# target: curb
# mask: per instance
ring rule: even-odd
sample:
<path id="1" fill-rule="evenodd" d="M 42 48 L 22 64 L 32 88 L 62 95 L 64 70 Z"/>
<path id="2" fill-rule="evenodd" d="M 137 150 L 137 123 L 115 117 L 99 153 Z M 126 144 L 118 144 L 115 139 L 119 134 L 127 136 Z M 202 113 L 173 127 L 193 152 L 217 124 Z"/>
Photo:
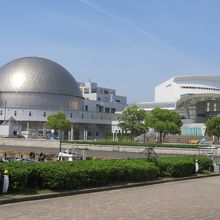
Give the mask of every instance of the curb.
<path id="1" fill-rule="evenodd" d="M 220 176 L 219 172 L 214 174 L 210 174 L 195 176 L 186 177 L 178 178 L 171 178 L 159 180 L 150 181 L 146 182 L 135 183 L 131 183 L 120 185 L 109 186 L 103 187 L 94 188 L 77 190 L 69 191 L 57 192 L 40 195 L 36 195 L 26 196 L 18 198 L 14 197 L 15 198 L 6 198 L 1 199 L 1 194 L 0 197 L 0 205 L 29 201 L 39 200 L 44 199 L 54 198 L 66 196 L 77 195 L 91 193 L 106 191 L 121 189 L 137 187 L 150 185 L 166 183 L 179 181 L 195 179 L 210 177 Z"/>

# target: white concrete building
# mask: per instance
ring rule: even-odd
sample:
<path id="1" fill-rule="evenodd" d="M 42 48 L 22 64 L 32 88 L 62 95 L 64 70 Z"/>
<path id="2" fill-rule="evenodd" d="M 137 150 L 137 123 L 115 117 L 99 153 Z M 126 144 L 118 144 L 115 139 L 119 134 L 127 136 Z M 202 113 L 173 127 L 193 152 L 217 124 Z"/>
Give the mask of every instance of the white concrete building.
<path id="1" fill-rule="evenodd" d="M 180 100 L 183 96 L 195 94 L 220 94 L 220 77 L 216 76 L 176 76 L 162 83 L 155 87 L 155 102 L 176 102 Z"/>
<path id="2" fill-rule="evenodd" d="M 155 102 L 139 102 L 133 103 L 144 109 L 147 111 L 150 111 L 157 107 L 164 109 L 174 110 L 178 112 L 181 116 L 183 123 L 182 134 L 187 135 L 204 135 L 205 127 L 204 123 L 209 119 L 216 115 L 220 114 L 220 76 L 176 76 L 162 83 L 155 87 Z"/>
<path id="3" fill-rule="evenodd" d="M 97 86 L 97 83 L 92 82 L 89 82 L 85 83 L 79 83 L 80 88 L 82 93 L 82 95 L 85 99 L 84 104 L 84 110 L 87 111 L 111 113 L 113 114 L 118 111 L 122 111 L 127 105 L 127 98 L 124 96 L 120 96 L 116 95 L 116 91 L 113 89 L 106 88 Z"/>
<path id="4" fill-rule="evenodd" d="M 74 78 L 64 67 L 53 61 L 44 58 L 34 57 L 25 57 L 11 61 L 0 68 L 0 122 L 3 122 L 12 117 L 21 124 L 23 131 L 32 131 L 45 139 L 50 131 L 47 127 L 47 117 L 52 114 L 58 112 L 64 112 L 67 118 L 71 123 L 71 129 L 68 133 L 69 139 L 91 139 L 104 137 L 107 132 L 111 132 L 111 121 L 118 117 L 115 113 L 118 109 L 121 110 L 126 106 L 126 97 L 120 96 L 116 96 L 115 90 L 97 87 L 96 83 L 90 83 L 86 84 L 83 96 L 78 84 Z M 85 91 L 89 87 L 89 94 Z"/>

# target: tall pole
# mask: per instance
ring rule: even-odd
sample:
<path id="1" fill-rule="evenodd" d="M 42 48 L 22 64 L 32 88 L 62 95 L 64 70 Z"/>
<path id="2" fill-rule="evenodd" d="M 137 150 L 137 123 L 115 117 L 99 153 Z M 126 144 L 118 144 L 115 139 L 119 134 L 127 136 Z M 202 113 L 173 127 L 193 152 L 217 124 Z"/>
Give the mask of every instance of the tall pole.
<path id="1" fill-rule="evenodd" d="M 61 152 L 61 140 L 60 138 L 59 147 L 59 152 Z"/>

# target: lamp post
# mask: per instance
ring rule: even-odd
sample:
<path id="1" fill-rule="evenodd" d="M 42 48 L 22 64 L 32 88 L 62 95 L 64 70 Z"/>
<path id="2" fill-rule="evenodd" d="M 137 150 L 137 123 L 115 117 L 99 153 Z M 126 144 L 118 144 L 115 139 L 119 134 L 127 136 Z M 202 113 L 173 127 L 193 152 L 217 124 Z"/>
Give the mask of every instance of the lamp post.
<path id="1" fill-rule="evenodd" d="M 61 152 L 61 138 L 59 141 L 59 152 Z"/>

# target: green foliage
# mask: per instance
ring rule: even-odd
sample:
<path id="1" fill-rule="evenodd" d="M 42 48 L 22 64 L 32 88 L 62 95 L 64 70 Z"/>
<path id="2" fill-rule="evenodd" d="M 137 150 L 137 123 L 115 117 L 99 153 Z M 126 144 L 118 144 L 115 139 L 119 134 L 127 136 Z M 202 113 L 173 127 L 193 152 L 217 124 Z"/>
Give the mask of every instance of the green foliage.
<path id="1" fill-rule="evenodd" d="M 163 158 L 159 158 L 154 162 L 157 167 L 159 168 L 160 172 L 160 176 L 165 177 L 181 177 L 193 175 L 195 172 L 195 158 L 191 157 L 165 157 Z M 210 158 L 202 157 L 198 157 L 199 168 L 199 172 L 201 172 L 205 170 L 209 170 L 212 165 L 212 161 Z"/>
<path id="2" fill-rule="evenodd" d="M 23 191 L 29 187 L 38 188 L 43 188 L 55 190 L 59 190 L 76 189 L 88 187 L 102 186 L 115 183 L 126 182 L 147 181 L 155 179 L 158 177 L 159 172 L 158 168 L 154 165 L 144 160 L 89 160 L 87 161 L 75 161 L 74 163 L 66 162 L 55 162 L 41 163 L 25 164 L 20 162 L 16 162 L 4 164 L 8 168 L 9 172 L 10 182 L 10 191 Z M 18 169 L 19 165 L 21 167 Z"/>
<path id="3" fill-rule="evenodd" d="M 216 116 L 210 119 L 205 123 L 206 127 L 206 131 L 211 137 L 211 135 L 216 136 L 219 141 L 220 133 L 220 116 L 218 116 L 220 115 Z"/>
<path id="4" fill-rule="evenodd" d="M 52 115 L 48 116 L 48 121 L 47 126 L 51 129 L 53 129 L 57 131 L 57 130 L 68 131 L 70 128 L 70 121 L 67 119 L 66 118 L 65 114 L 62 112 L 57 112 Z"/>
<path id="5" fill-rule="evenodd" d="M 211 158 L 205 157 L 198 157 L 195 159 L 198 159 L 199 166 L 199 170 L 200 172 L 204 171 L 208 171 L 213 170 L 213 163 Z"/>
<path id="6" fill-rule="evenodd" d="M 172 177 L 180 177 L 189 176 L 194 174 L 194 162 L 192 158 L 188 157 L 176 157 L 172 158 L 158 158 L 156 162 L 155 162 L 158 167 L 160 171 L 160 176 L 165 177 L 165 176 Z"/>
<path id="7" fill-rule="evenodd" d="M 166 109 L 161 109 L 157 107 L 158 108 L 153 109 L 150 114 L 148 114 L 145 118 L 145 123 L 148 127 L 153 128 L 160 134 L 160 142 L 162 142 L 162 138 L 167 134 L 180 134 L 181 132 L 180 127 L 181 129 L 182 123 L 180 116 L 177 112 L 168 110 Z"/>
<path id="8" fill-rule="evenodd" d="M 119 120 L 119 122 L 118 126 L 127 132 L 129 131 L 133 135 L 139 135 L 145 133 L 148 129 L 145 124 L 144 119 L 146 115 L 146 113 L 144 109 L 137 108 L 139 107 L 135 105 L 133 105 L 128 107 L 123 111 L 122 116 Z"/>
<path id="9" fill-rule="evenodd" d="M 4 163 L 0 164 L 0 169 L 5 168 L 9 169 L 9 177 L 10 179 L 9 192 L 25 192 L 28 188 L 37 189 L 41 188 L 55 190 L 61 190 L 76 189 L 102 186 L 112 184 L 134 182 L 148 181 L 157 179 L 160 176 L 177 177 L 188 176 L 194 174 L 194 158 L 190 157 L 176 157 L 174 158 L 159 158 L 155 161 L 151 163 L 145 159 L 123 160 L 93 160 L 69 162 L 59 162 L 37 163 L 26 163 L 18 162 Z M 211 159 L 203 158 L 198 158 L 200 167 L 200 171 L 204 170 L 208 170 L 212 163 Z"/>

